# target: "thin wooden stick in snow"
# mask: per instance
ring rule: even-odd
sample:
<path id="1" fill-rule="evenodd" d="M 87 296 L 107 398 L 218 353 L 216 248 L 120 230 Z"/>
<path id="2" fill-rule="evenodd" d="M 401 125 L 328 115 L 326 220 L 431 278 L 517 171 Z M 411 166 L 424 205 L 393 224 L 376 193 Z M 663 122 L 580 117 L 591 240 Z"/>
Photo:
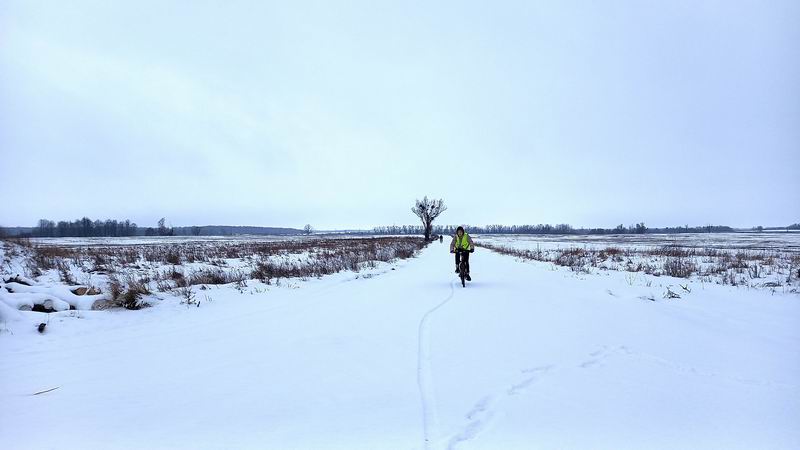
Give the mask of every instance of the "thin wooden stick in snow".
<path id="1" fill-rule="evenodd" d="M 60 388 L 60 386 L 58 386 L 56 387 L 42 391 L 37 392 L 31 395 L 33 395 L 33 396 L 42 394 L 53 391 Z"/>

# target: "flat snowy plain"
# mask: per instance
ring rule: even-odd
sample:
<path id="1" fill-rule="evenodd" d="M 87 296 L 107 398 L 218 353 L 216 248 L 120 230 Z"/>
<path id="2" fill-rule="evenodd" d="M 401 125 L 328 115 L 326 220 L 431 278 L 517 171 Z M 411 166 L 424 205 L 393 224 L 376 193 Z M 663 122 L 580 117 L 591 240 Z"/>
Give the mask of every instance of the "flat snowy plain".
<path id="1" fill-rule="evenodd" d="M 209 298 L 199 308 L 182 305 L 177 297 L 165 296 L 152 307 L 137 311 L 64 311 L 50 314 L 0 309 L 0 445 L 5 449 L 385 449 L 800 449 L 800 298 L 799 294 L 713 284 L 689 280 L 612 271 L 584 273 L 542 262 L 525 262 L 479 248 L 471 258 L 473 282 L 460 288 L 446 243 L 427 246 L 416 258 L 378 265 L 359 273 L 347 272 L 275 286 L 251 281 L 243 292 L 228 284 L 197 292 Z M 682 294 L 680 299 L 664 299 L 667 288 Z M 43 335 L 35 330 L 39 322 L 49 322 Z"/>

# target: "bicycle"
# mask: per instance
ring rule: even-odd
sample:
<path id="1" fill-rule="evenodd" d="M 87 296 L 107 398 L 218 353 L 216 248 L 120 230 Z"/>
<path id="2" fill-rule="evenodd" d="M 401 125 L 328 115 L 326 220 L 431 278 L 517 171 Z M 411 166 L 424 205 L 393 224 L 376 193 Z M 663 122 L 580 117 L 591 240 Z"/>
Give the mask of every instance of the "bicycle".
<path id="1" fill-rule="evenodd" d="M 460 255 L 459 270 L 459 277 L 461 281 L 463 287 L 465 287 L 466 279 L 468 275 L 466 258 Z M 470 250 L 466 250 L 461 248 L 457 248 L 455 253 L 460 254 L 465 254 L 474 253 L 474 248 Z"/>

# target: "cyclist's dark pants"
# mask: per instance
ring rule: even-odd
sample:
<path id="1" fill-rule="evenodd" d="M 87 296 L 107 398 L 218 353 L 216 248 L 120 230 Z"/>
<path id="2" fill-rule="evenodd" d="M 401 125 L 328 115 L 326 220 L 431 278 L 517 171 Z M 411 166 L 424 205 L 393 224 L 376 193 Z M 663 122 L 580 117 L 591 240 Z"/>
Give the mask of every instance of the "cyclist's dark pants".
<path id="1" fill-rule="evenodd" d="M 466 264 L 466 269 L 468 273 L 469 271 L 469 253 L 467 252 L 456 252 L 455 255 L 455 260 L 456 266 L 458 266 L 460 262 L 460 256 L 463 255 L 463 258 Z"/>

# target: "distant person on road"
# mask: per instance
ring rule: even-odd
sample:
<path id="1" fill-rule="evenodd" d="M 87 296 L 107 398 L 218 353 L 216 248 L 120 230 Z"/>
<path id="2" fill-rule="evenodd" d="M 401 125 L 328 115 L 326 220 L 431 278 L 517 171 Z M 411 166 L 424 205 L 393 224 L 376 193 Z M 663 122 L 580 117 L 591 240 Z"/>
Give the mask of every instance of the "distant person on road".
<path id="1" fill-rule="evenodd" d="M 465 231 L 463 227 L 459 226 L 456 231 L 456 233 L 450 245 L 450 252 L 455 254 L 455 259 L 456 267 L 455 272 L 458 273 L 460 260 L 463 254 L 463 256 L 467 272 L 466 279 L 471 282 L 471 278 L 469 275 L 469 252 L 474 252 L 474 244 L 470 236 Z M 465 250 L 467 252 L 456 252 L 457 249 Z"/>
<path id="2" fill-rule="evenodd" d="M 439 237 L 440 243 L 443 243 L 443 235 L 440 235 Z"/>

